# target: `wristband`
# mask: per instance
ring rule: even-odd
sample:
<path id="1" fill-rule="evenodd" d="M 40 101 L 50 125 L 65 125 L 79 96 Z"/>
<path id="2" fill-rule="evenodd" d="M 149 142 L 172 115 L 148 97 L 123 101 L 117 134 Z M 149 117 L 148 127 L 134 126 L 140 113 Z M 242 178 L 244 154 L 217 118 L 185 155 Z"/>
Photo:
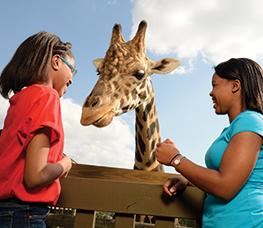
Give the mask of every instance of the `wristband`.
<path id="1" fill-rule="evenodd" d="M 177 156 L 182 155 L 179 153 L 175 155 L 174 155 L 170 161 L 169 164 L 170 166 L 172 162 Z"/>
<path id="2" fill-rule="evenodd" d="M 179 154 L 177 154 L 179 155 L 175 157 L 173 161 L 172 159 L 172 164 L 171 164 L 177 171 L 176 167 L 177 169 L 177 166 L 179 166 L 181 162 L 185 157 L 183 155 Z"/>

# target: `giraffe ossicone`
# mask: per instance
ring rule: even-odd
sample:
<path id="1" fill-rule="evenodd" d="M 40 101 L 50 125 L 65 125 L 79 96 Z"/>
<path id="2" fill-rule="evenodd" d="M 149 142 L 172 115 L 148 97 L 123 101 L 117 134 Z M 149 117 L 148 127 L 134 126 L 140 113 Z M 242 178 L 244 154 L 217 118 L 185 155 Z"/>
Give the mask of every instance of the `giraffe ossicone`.
<path id="1" fill-rule="evenodd" d="M 179 60 L 172 58 L 165 58 L 158 61 L 154 61 L 149 59 L 146 54 L 145 41 L 144 43 L 147 24 L 145 21 L 141 21 L 134 38 L 126 42 L 122 35 L 120 24 L 114 24 L 110 45 L 104 58 L 96 59 L 93 62 L 97 70 L 99 77 L 95 85 L 90 94 L 86 99 L 82 108 L 81 124 L 85 126 L 89 125 L 93 125 L 97 127 L 103 127 L 109 125 L 114 117 L 135 109 L 136 115 L 136 127 L 135 125 L 136 140 L 135 163 L 134 168 L 145 170 L 159 170 L 161 166 L 156 159 L 155 155 L 157 142 L 160 142 L 160 133 L 158 120 L 154 97 L 154 92 L 150 76 L 155 73 L 158 74 L 166 74 L 171 72 L 177 68 L 180 64 Z"/>

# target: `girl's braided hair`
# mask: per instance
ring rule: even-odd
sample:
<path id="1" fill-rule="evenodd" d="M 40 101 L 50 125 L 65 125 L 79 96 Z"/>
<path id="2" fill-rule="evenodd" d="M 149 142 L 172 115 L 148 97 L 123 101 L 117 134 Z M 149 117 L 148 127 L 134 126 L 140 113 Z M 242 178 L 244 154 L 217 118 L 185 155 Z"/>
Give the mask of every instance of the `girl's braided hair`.
<path id="1" fill-rule="evenodd" d="M 61 41 L 59 37 L 51 33 L 47 32 L 40 32 L 33 35 L 26 39 L 17 49 L 14 55 L 11 60 L 6 66 L 3 70 L 0 77 L 0 92 L 3 97 L 8 99 L 10 92 L 18 93 L 23 87 L 31 85 L 35 83 L 42 83 L 47 81 L 47 76 L 48 68 L 51 64 L 47 64 L 51 61 L 52 56 L 57 54 L 63 57 L 67 56 L 73 57 L 71 50 L 71 43 L 67 42 L 65 43 Z"/>

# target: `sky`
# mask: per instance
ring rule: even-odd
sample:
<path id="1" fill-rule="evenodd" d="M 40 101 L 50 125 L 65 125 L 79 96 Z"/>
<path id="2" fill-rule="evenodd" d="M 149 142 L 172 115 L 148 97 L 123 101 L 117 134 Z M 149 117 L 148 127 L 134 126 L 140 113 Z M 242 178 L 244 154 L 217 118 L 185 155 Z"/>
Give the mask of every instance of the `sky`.
<path id="1" fill-rule="evenodd" d="M 214 113 L 212 101 L 209 95 L 214 66 L 233 57 L 247 57 L 256 60 L 259 64 L 263 65 L 263 32 L 262 28 L 263 14 L 263 2 L 259 0 L 163 0 L 62 0 L 55 1 L 51 0 L 40 1 L 31 0 L 1 0 L 0 21 L 1 34 L 0 39 L 0 72 L 7 65 L 17 48 L 27 37 L 40 31 L 48 31 L 57 34 L 64 42 L 68 41 L 72 43 L 78 72 L 72 85 L 61 100 L 65 135 L 65 153 L 79 163 L 132 169 L 134 162 L 135 141 L 134 137 L 135 119 L 134 111 L 114 118 L 111 124 L 104 128 L 98 128 L 91 126 L 85 127 L 80 125 L 81 108 L 84 101 L 91 91 L 97 79 L 96 70 L 92 63 L 92 59 L 104 57 L 110 41 L 112 29 L 115 23 L 121 24 L 124 37 L 128 40 L 133 36 L 141 20 L 147 20 L 146 44 L 147 54 L 153 61 L 166 57 L 178 58 L 181 62 L 181 66 L 172 73 L 165 75 L 152 75 L 152 79 L 155 93 L 159 121 L 162 139 L 170 138 L 180 147 L 181 153 L 197 164 L 205 166 L 204 159 L 206 151 L 210 145 L 221 132 L 223 128 L 229 125 L 227 116 L 219 116 Z M 4 118 L 8 107 L 8 101 L 0 97 L 0 128 L 3 127 Z M 175 172 L 172 168 L 166 167 L 165 172 Z"/>

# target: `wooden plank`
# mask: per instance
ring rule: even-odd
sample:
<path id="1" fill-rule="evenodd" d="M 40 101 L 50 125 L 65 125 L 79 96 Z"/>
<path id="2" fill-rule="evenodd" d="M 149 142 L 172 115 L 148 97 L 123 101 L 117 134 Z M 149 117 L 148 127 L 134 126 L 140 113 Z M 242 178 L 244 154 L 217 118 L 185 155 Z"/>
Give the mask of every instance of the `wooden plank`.
<path id="1" fill-rule="evenodd" d="M 116 223 L 115 224 L 115 228 L 134 228 L 135 226 L 135 215 L 127 214 L 123 214 L 117 213 L 115 216 Z"/>
<path id="2" fill-rule="evenodd" d="M 81 210 L 77 210 L 77 211 L 74 224 L 74 228 L 87 228 L 87 227 L 91 228 L 95 228 L 96 214 L 97 213 L 93 211 Z"/>
<path id="3" fill-rule="evenodd" d="M 49 214 L 46 220 L 45 220 L 47 227 L 73 227 L 74 223 L 74 219 L 73 215 L 56 214 Z"/>
<path id="4" fill-rule="evenodd" d="M 166 173 L 162 172 L 155 172 L 157 171 L 152 172 L 139 170 L 134 170 L 118 168 L 106 167 L 88 165 L 74 164 L 73 165 L 71 171 L 70 169 L 69 177 L 92 178 L 108 180 L 109 179 L 117 181 L 127 182 L 146 183 L 153 184 L 151 183 L 159 184 L 163 184 L 165 180 L 179 174 Z"/>
<path id="5" fill-rule="evenodd" d="M 156 218 L 155 223 L 155 228 L 174 228 L 175 226 L 175 218 L 163 217 L 156 217 L 155 220 Z"/>
<path id="6" fill-rule="evenodd" d="M 58 206 L 77 208 L 81 209 L 99 211 L 109 211 L 132 214 L 143 214 L 157 216 L 185 218 L 196 219 L 200 219 L 202 210 L 203 192 L 194 187 L 189 186 L 184 192 L 184 193 L 173 198 L 167 198 L 162 195 L 162 187 L 163 181 L 168 177 L 163 173 L 128 170 L 109 168 L 103 168 L 87 166 L 80 165 L 82 166 L 75 168 L 67 178 L 62 180 L 62 191 Z M 147 182 L 147 177 L 145 180 L 145 176 L 149 176 L 153 179 Z M 154 183 L 155 176 L 159 178 L 159 181 Z M 93 170 L 91 175 L 87 177 L 89 170 Z M 95 174 L 95 170 L 101 175 Z"/>

